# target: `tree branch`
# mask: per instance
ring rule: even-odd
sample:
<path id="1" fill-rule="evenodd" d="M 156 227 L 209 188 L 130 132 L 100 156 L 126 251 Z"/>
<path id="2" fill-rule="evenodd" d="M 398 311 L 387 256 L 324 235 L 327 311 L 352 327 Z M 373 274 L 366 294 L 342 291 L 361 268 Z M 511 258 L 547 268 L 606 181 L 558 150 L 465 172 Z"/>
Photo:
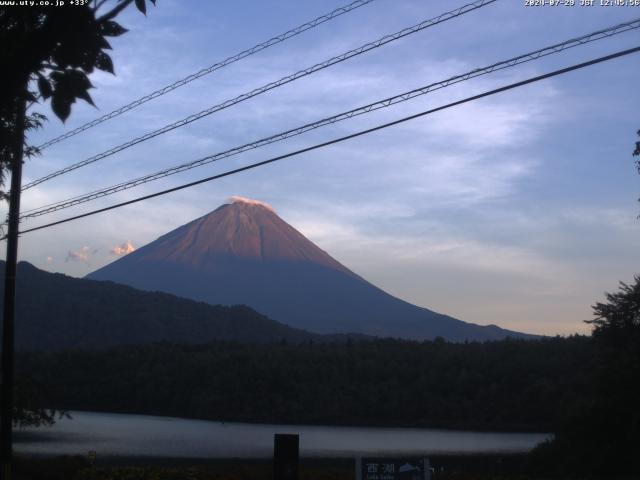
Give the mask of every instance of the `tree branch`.
<path id="1" fill-rule="evenodd" d="M 131 4 L 135 0 L 124 0 L 110 11 L 96 19 L 99 23 L 110 20 L 114 18 L 122 11 Z"/>
<path id="2" fill-rule="evenodd" d="M 95 0 L 94 12 L 96 12 L 109 0 L 99 0 L 101 1 Z"/>

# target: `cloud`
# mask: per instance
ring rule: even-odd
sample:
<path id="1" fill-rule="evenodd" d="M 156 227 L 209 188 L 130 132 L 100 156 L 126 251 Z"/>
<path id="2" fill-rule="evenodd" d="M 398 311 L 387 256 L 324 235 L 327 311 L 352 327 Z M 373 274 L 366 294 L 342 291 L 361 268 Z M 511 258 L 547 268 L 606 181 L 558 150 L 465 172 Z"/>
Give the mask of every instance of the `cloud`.
<path id="1" fill-rule="evenodd" d="M 91 248 L 87 246 L 83 246 L 80 250 L 76 251 L 68 251 L 67 258 L 66 256 L 65 262 L 68 262 L 69 260 L 77 262 L 88 262 L 91 255 L 96 253 L 98 250 L 91 250 Z"/>
<path id="2" fill-rule="evenodd" d="M 429 222 L 423 225 L 423 232 L 403 231 L 401 235 L 376 231 L 365 225 L 359 227 L 348 222 L 342 224 L 339 220 L 320 222 L 308 220 L 295 224 L 299 229 L 326 250 L 338 256 L 351 259 L 355 269 L 360 265 L 372 266 L 372 262 L 382 267 L 390 269 L 394 266 L 413 266 L 420 265 L 426 268 L 435 266 L 456 268 L 467 271 L 477 271 L 500 275 L 509 275 L 549 282 L 569 277 L 572 273 L 571 269 L 556 259 L 548 257 L 545 252 L 530 248 L 479 240 L 463 234 L 456 234 L 444 224 Z"/>
<path id="3" fill-rule="evenodd" d="M 234 195 L 229 198 L 230 203 L 243 203 L 262 206 L 266 208 L 275 213 L 275 209 L 270 205 L 261 201 L 247 198 L 245 197 Z"/>
<path id="4" fill-rule="evenodd" d="M 127 241 L 110 249 L 109 252 L 113 255 L 122 256 L 130 253 L 136 250 L 132 243 L 128 240 Z"/>

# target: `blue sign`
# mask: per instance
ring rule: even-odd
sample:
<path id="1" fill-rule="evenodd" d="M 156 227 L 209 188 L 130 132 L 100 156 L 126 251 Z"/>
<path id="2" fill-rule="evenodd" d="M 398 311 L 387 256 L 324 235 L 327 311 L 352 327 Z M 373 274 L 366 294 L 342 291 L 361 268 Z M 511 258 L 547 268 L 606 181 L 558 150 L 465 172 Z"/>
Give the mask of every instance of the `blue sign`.
<path id="1" fill-rule="evenodd" d="M 360 474 L 358 477 L 363 480 L 430 480 L 430 465 L 429 460 L 425 459 L 371 458 L 362 458 L 360 464 Z"/>

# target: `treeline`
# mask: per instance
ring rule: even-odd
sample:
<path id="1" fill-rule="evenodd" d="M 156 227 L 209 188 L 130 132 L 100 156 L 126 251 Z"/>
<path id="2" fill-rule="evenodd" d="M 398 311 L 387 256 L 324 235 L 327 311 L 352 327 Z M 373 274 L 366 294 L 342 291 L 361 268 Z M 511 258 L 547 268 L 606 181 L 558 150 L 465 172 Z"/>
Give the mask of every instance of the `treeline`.
<path id="1" fill-rule="evenodd" d="M 514 340 L 480 343 L 449 343 L 439 340 L 420 343 L 396 340 L 352 341 L 340 344 L 321 344 L 315 343 L 254 345 L 220 342 L 197 346 L 163 344 L 121 347 L 98 351 L 78 351 L 51 353 L 23 353 L 17 358 L 18 375 L 30 378 L 47 396 L 48 406 L 64 409 L 164 415 L 228 421 L 351 425 L 422 426 L 473 429 L 550 431 L 578 405 L 590 398 L 591 338 L 575 336 L 568 338 L 550 338 L 532 341 Z"/>

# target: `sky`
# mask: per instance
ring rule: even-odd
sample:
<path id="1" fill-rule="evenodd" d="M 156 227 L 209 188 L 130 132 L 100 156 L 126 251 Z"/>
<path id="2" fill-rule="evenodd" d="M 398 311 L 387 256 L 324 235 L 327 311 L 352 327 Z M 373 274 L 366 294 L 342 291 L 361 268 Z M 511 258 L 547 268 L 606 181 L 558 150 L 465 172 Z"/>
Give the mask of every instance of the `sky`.
<path id="1" fill-rule="evenodd" d="M 443 111 L 384 130 L 197 187 L 21 236 L 19 258 L 46 270 L 81 277 L 177 227 L 210 212 L 236 194 L 271 204 L 279 215 L 347 267 L 388 292 L 410 302 L 470 322 L 547 335 L 588 333 L 592 305 L 640 272 L 639 177 L 631 155 L 640 124 L 639 53 Z M 214 153 L 448 77 L 639 17 L 640 7 L 570 6 L 525 6 L 524 0 L 502 0 L 333 66 L 29 190 L 23 194 L 23 211 Z M 116 76 L 99 72 L 91 76 L 95 108 L 81 102 L 74 105 L 70 119 L 63 125 L 44 103 L 33 108 L 49 116 L 44 128 L 28 138 L 36 145 L 133 100 L 347 3 L 343 1 L 159 0 L 146 17 L 131 8 L 117 19 L 130 32 L 112 41 Z M 202 78 L 97 127 L 51 147 L 25 165 L 25 183 L 179 119 L 466 3 L 449 0 L 376 0 L 370 4 Z M 153 192 L 362 130 L 519 80 L 639 45 L 640 33 L 636 30 L 440 90 L 413 100 L 67 210 L 23 222 L 24 229 Z"/>

